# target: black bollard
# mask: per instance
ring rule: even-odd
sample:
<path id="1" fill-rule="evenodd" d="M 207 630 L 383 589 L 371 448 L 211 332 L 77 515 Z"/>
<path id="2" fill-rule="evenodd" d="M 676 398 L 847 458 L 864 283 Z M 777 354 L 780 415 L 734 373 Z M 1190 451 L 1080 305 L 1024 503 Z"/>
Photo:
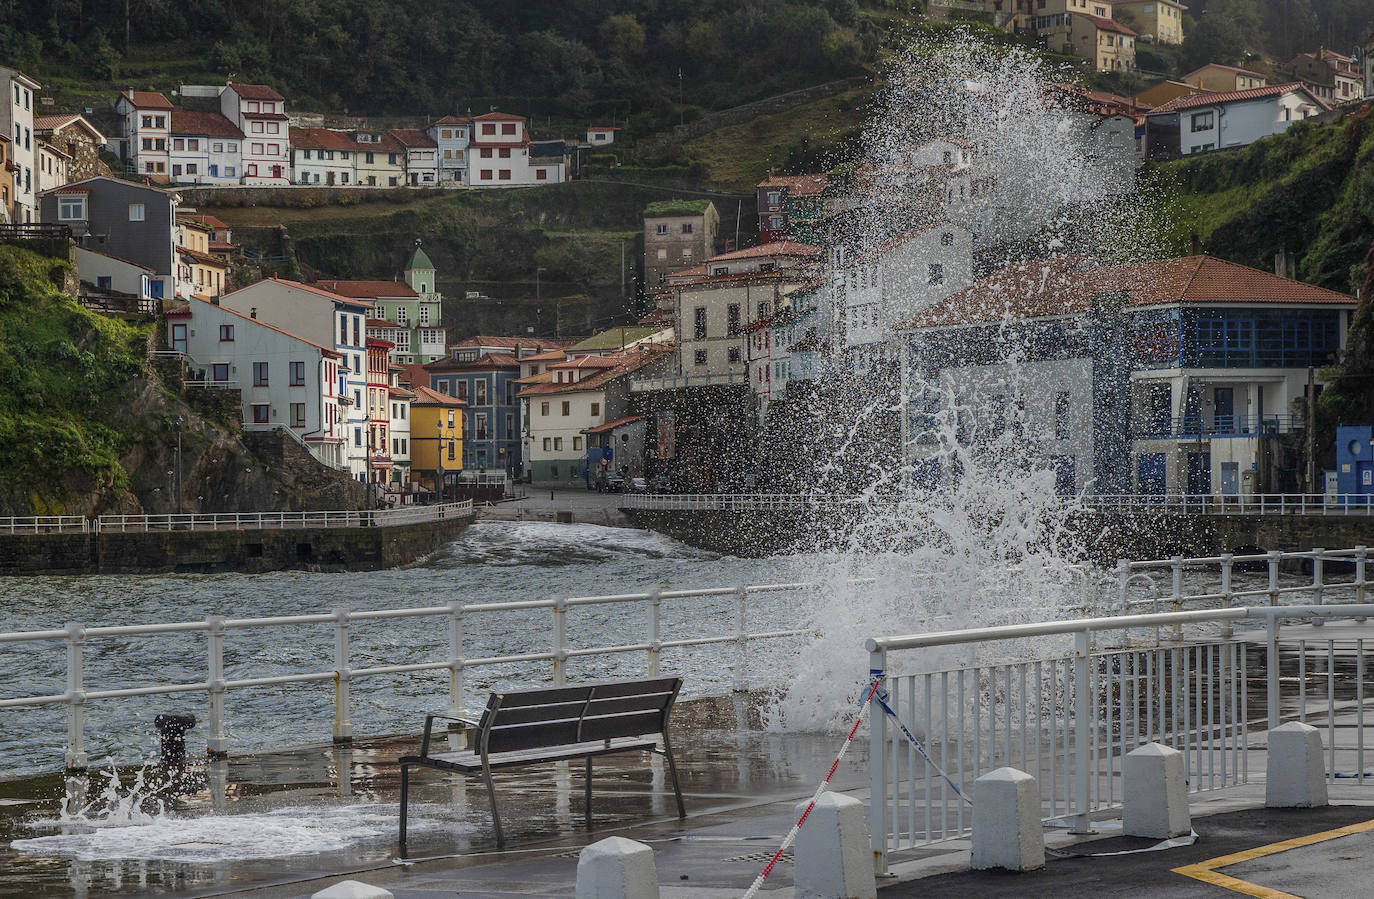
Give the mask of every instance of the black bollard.
<path id="1" fill-rule="evenodd" d="M 155 716 L 154 723 L 159 733 L 160 749 L 160 763 L 174 792 L 178 792 L 182 784 L 186 766 L 185 732 L 195 726 L 197 720 L 193 714 L 181 714 L 162 714 Z"/>

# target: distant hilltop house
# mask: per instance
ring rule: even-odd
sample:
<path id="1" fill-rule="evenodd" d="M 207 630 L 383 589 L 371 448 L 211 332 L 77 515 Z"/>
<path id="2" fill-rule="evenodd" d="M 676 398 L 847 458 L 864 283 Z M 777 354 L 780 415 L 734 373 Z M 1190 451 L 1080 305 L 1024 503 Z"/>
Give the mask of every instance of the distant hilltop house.
<path id="1" fill-rule="evenodd" d="M 1168 158 L 1219 149 L 1246 146 L 1264 137 L 1285 131 L 1294 122 L 1316 116 L 1329 108 L 1303 84 L 1295 82 L 1234 91 L 1210 92 L 1176 98 L 1146 113 L 1146 152 L 1152 158 Z"/>
<path id="2" fill-rule="evenodd" d="M 592 147 L 609 145 L 615 142 L 615 132 L 621 129 L 614 126 L 592 125 L 588 127 L 586 134 L 586 142 Z"/>
<path id="3" fill-rule="evenodd" d="M 1360 100 L 1366 95 L 1363 70 L 1356 58 L 1325 49 L 1313 53 L 1302 53 L 1289 62 L 1287 68 L 1293 72 L 1294 78 L 1301 81 L 1320 99 L 1329 105 L 1333 105 Z"/>
<path id="4" fill-rule="evenodd" d="M 1049 50 L 1091 59 L 1097 71 L 1133 71 L 1135 67 L 1135 43 L 1138 31 L 1114 19 L 1112 0 L 986 0 L 987 10 L 1013 30 L 1034 36 Z M 1152 3 L 1149 14 L 1157 15 Z"/>
<path id="5" fill-rule="evenodd" d="M 644 283 L 647 290 L 657 290 L 671 274 L 696 266 L 716 252 L 720 218 L 713 202 L 702 199 L 675 199 L 650 203 L 644 210 Z"/>

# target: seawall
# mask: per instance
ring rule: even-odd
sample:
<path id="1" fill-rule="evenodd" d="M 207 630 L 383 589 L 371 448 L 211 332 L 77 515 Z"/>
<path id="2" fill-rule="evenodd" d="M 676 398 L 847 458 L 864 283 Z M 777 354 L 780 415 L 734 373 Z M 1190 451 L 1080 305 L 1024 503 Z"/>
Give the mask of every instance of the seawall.
<path id="1" fill-rule="evenodd" d="M 64 533 L 0 535 L 0 575 L 109 574 L 260 572 L 283 570 L 342 571 L 383 569 L 407 564 L 432 553 L 458 537 L 473 519 L 457 516 L 437 520 L 375 527 L 314 527 L 271 529 Z"/>
<path id="2" fill-rule="evenodd" d="M 1074 533 L 1084 535 L 1094 561 L 1107 566 L 1122 558 L 1141 559 L 1271 550 L 1335 549 L 1374 544 L 1374 515 L 1210 514 L 1083 512 L 1070 523 Z M 701 549 L 743 557 L 759 557 L 813 547 L 833 532 L 823 516 L 808 511 L 652 510 L 622 508 L 621 512 L 638 526 L 659 532 Z"/>

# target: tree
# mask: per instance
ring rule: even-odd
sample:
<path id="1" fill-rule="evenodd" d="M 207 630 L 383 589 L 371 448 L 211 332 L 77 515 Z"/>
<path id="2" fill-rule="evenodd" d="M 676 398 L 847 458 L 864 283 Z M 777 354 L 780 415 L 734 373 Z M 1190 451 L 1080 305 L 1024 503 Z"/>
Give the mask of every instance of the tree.
<path id="1" fill-rule="evenodd" d="M 645 29 L 633 14 L 623 14 L 607 17 L 598 28 L 598 35 L 605 50 L 611 57 L 628 62 L 639 59 L 644 53 L 646 36 Z"/>

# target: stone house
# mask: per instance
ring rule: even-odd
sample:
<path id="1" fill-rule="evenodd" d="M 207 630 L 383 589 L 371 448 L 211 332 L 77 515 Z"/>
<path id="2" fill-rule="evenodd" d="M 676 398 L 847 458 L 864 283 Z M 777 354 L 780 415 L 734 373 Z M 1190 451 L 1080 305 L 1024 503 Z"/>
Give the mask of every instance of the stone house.
<path id="1" fill-rule="evenodd" d="M 695 266 L 715 254 L 720 218 L 711 200 L 668 200 L 650 203 L 644 210 L 644 283 L 647 290 L 658 289 L 670 274 Z"/>
<path id="2" fill-rule="evenodd" d="M 82 116 L 75 113 L 35 117 L 33 128 L 35 137 L 41 142 L 63 153 L 66 159 L 66 177 L 68 181 L 77 181 L 101 175 L 107 176 L 112 174 L 109 168 L 99 157 L 106 144 L 106 138 Z"/>

